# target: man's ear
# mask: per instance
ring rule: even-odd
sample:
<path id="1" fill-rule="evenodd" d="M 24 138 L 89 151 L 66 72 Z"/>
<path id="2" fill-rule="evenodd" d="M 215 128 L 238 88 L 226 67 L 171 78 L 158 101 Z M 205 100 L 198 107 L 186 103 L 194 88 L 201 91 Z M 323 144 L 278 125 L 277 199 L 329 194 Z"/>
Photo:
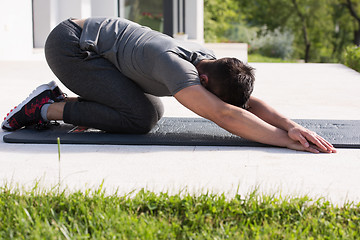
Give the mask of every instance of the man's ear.
<path id="1" fill-rule="evenodd" d="M 200 77 L 200 82 L 202 86 L 207 87 L 208 86 L 208 82 L 209 80 L 207 75 L 206 74 L 202 74 L 198 77 Z"/>

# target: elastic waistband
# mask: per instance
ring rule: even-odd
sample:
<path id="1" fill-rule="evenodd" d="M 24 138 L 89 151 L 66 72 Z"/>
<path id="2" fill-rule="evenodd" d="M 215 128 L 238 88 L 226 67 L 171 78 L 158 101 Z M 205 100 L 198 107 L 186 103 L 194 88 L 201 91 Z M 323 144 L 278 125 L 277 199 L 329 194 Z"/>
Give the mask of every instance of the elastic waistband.
<path id="1" fill-rule="evenodd" d="M 75 18 L 70 18 L 66 20 L 65 20 L 59 24 L 64 25 L 70 28 L 71 29 L 75 29 L 73 30 L 80 31 L 81 33 L 82 29 L 82 28 L 74 22 L 71 20 Z"/>

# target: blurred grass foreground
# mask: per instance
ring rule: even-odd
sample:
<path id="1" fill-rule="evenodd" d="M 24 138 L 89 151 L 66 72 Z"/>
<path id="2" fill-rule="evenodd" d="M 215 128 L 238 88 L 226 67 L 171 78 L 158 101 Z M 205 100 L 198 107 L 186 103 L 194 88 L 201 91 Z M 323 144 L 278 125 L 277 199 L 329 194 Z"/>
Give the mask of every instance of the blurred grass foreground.
<path id="1" fill-rule="evenodd" d="M 268 195 L 260 195 L 255 191 L 245 196 L 236 195 L 230 199 L 226 198 L 224 194 L 209 194 L 192 195 L 182 192 L 171 196 L 167 192 L 157 194 L 143 190 L 123 196 L 116 194 L 106 194 L 101 186 L 97 189 L 69 193 L 65 190 L 59 191 L 55 188 L 49 191 L 42 190 L 35 186 L 32 190 L 26 191 L 5 186 L 0 189 L 0 239 L 7 239 L 306 239 L 356 239 L 360 233 L 360 205 L 352 203 L 336 206 L 323 199 L 313 200 L 307 197 L 285 198 Z"/>

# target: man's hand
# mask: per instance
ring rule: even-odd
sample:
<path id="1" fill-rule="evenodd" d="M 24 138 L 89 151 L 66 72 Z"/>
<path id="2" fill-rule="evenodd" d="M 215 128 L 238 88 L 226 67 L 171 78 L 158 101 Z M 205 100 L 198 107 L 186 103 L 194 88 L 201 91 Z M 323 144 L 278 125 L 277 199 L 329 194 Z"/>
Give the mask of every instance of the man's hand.
<path id="1" fill-rule="evenodd" d="M 324 152 L 325 153 L 336 153 L 336 150 L 331 143 L 330 143 L 320 136 L 316 134 L 316 133 L 309 130 L 300 126 L 299 126 L 291 128 L 288 132 L 288 136 L 293 140 L 294 140 L 294 143 L 290 144 L 289 148 L 297 150 L 301 150 L 308 151 L 314 153 Z"/>
<path id="2" fill-rule="evenodd" d="M 291 149 L 302 151 L 307 151 L 315 153 L 324 152 L 328 153 L 336 151 L 334 147 L 324 139 L 281 115 L 263 102 L 254 98 L 250 102 L 251 111 L 248 111 L 226 103 L 200 85 L 195 85 L 183 89 L 174 95 L 177 100 L 186 107 L 199 115 L 216 123 L 217 125 L 234 134 L 252 141 L 283 147 L 287 147 Z"/>
<path id="3" fill-rule="evenodd" d="M 293 141 L 289 143 L 288 142 L 287 147 L 296 150 L 303 151 L 307 151 L 315 153 L 323 152 L 328 153 L 335 153 L 336 149 L 328 142 L 320 136 L 313 132 L 299 125 L 281 114 L 274 109 L 263 101 L 257 98 L 252 96 L 248 103 L 250 107 L 249 111 L 253 113 L 268 123 L 281 129 L 282 129 L 288 133 L 288 137 Z"/>

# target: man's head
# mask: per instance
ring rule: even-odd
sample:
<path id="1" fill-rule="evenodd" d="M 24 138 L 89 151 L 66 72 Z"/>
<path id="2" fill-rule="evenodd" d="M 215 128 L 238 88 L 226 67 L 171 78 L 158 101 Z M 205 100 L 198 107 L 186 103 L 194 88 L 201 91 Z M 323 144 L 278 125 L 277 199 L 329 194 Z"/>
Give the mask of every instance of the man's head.
<path id="1" fill-rule="evenodd" d="M 246 108 L 246 104 L 253 90 L 255 78 L 254 75 L 254 68 L 253 68 L 239 60 L 235 58 L 222 58 L 220 59 L 207 61 L 207 60 L 200 62 L 197 67 L 200 77 L 202 85 L 208 90 L 217 96 L 223 101 L 228 103 L 239 107 Z"/>

